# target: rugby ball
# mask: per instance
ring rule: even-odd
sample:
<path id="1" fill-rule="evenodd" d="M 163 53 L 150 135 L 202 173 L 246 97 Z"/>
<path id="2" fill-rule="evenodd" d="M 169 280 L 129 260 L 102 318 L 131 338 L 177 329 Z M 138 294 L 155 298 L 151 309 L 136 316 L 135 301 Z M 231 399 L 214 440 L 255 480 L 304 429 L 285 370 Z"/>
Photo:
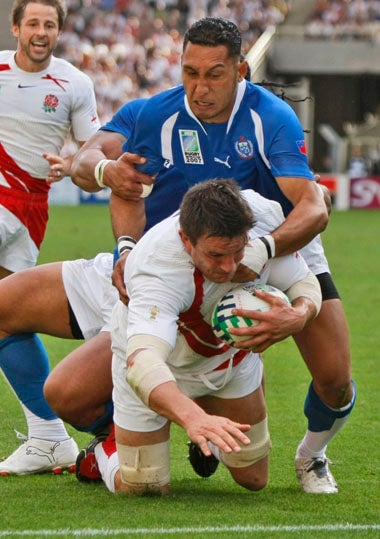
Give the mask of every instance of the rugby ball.
<path id="1" fill-rule="evenodd" d="M 232 309 L 239 308 L 262 312 L 270 310 L 270 304 L 256 296 L 254 291 L 258 290 L 272 294 L 280 298 L 285 302 L 290 304 L 288 297 L 280 290 L 270 285 L 257 283 L 248 283 L 234 289 L 222 297 L 215 306 L 212 316 L 212 325 L 214 333 L 217 337 L 231 346 L 237 342 L 248 338 L 230 334 L 229 329 L 234 328 L 251 327 L 257 325 L 257 321 L 232 314 Z"/>

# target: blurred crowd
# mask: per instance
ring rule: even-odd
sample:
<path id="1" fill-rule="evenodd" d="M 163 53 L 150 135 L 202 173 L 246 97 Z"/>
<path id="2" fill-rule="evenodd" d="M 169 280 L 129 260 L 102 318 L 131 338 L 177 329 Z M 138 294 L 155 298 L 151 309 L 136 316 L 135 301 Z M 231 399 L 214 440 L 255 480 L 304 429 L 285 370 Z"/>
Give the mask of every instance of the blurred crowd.
<path id="1" fill-rule="evenodd" d="M 243 53 L 247 52 L 267 27 L 282 23 L 290 10 L 291 0 L 160 0 L 156 1 L 140 0 L 67 0 L 68 14 L 64 30 L 57 51 L 57 55 L 65 58 L 90 76 L 94 82 L 99 114 L 102 123 L 108 121 L 120 106 L 133 98 L 149 96 L 180 83 L 180 60 L 183 34 L 194 21 L 205 16 L 213 16 L 226 18 L 235 22 L 241 30 L 243 37 Z"/>
<path id="2" fill-rule="evenodd" d="M 305 32 L 308 37 L 315 37 L 329 39 L 345 39 L 350 38 L 360 39 L 362 38 L 367 39 L 373 37 L 377 38 L 379 34 L 380 20 L 380 0 L 315 0 L 314 7 L 306 25 Z"/>

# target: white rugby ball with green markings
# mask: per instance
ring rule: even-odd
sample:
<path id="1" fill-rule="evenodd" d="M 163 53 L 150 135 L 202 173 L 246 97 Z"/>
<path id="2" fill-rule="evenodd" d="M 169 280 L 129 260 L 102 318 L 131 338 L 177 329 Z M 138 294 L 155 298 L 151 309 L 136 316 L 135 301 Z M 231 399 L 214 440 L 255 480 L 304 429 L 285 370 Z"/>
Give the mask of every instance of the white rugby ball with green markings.
<path id="1" fill-rule="evenodd" d="M 255 294 L 255 290 L 259 290 L 270 293 L 282 299 L 287 303 L 291 303 L 284 292 L 268 284 L 252 283 L 248 283 L 234 289 L 222 297 L 215 306 L 212 317 L 212 325 L 215 335 L 223 341 L 232 346 L 239 341 L 248 339 L 245 337 L 233 335 L 228 331 L 232 328 L 254 327 L 258 322 L 254 320 L 232 314 L 233 309 L 239 308 L 262 312 L 268 311 L 271 307 L 269 303 L 259 298 Z"/>

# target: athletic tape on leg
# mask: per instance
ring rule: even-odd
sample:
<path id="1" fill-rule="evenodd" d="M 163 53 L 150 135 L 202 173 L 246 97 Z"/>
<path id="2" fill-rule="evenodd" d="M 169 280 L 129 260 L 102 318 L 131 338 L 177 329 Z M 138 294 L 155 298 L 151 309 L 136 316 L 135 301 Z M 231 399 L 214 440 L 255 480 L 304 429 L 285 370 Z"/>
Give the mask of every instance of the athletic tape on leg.
<path id="1" fill-rule="evenodd" d="M 160 491 L 161 487 L 168 485 L 170 480 L 170 443 L 167 441 L 161 443 L 149 445 L 134 447 L 117 444 L 122 482 L 130 487 L 132 492 L 156 491 Z"/>
<path id="2" fill-rule="evenodd" d="M 238 442 L 242 449 L 239 453 L 234 452 L 228 453 L 220 452 L 219 459 L 228 467 L 240 468 L 247 467 L 259 461 L 268 455 L 271 448 L 271 442 L 268 427 L 267 417 L 257 424 L 251 426 L 251 427 L 248 431 L 244 433 L 252 442 L 247 446 L 243 445 L 239 442 Z"/>

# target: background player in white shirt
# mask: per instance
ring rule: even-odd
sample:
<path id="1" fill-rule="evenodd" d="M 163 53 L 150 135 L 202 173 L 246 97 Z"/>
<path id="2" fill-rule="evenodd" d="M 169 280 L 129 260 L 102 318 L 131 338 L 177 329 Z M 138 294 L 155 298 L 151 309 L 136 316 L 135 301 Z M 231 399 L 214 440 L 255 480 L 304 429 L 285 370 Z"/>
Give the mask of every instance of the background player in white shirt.
<path id="1" fill-rule="evenodd" d="M 219 298 L 246 278 L 246 271 L 259 282 L 268 282 L 286 291 L 293 304 L 287 307 L 280 299 L 273 302 L 276 322 L 286 334 L 291 319 L 292 331 L 300 331 L 318 312 L 322 301 L 318 281 L 298 254 L 271 260 L 265 265 L 259 277 L 249 266 L 250 243 L 257 238 L 267 237 L 268 226 L 264 216 L 283 216 L 280 206 L 250 190 L 241 192 L 233 180 L 211 180 L 200 183 L 186 193 L 180 210 L 148 231 L 128 256 L 124 274 L 130 304 L 118 301 L 112 316 L 113 379 L 114 418 L 119 466 L 116 455 L 104 441 L 92 448 L 108 490 L 139 494 L 150 491 L 166 494 L 170 482 L 169 445 L 170 422 L 174 421 L 183 427 L 192 441 L 198 445 L 206 456 L 213 454 L 225 464 L 236 482 L 247 489 L 256 490 L 263 488 L 267 483 L 270 442 L 262 384 L 262 356 L 249 350 L 229 347 L 215 336 L 211 327 L 212 310 Z"/>
<path id="2" fill-rule="evenodd" d="M 93 84 L 90 79 L 66 61 L 52 56 L 64 24 L 66 9 L 63 0 L 15 0 L 12 10 L 12 32 L 17 41 L 17 51 L 0 51 L 0 279 L 14 272 L 35 265 L 48 220 L 48 195 L 52 174 L 57 179 L 68 172 L 72 158 L 55 161 L 54 154 L 59 154 L 70 131 L 80 146 L 99 128 Z M 49 364 L 41 342 L 36 335 L 30 333 L 3 340 L 0 355 L 0 367 L 17 395 L 23 391 L 17 380 L 17 363 L 30 362 L 30 367 L 38 368 L 38 361 L 42 361 L 41 368 L 45 370 Z M 67 458 L 75 461 L 76 445 L 69 437 L 63 424 L 46 405 L 32 405 L 31 410 L 23 404 L 28 421 L 38 416 L 39 422 L 49 421 L 50 442 L 59 441 L 67 445 Z M 18 453 L 18 467 L 20 474 L 29 472 L 23 467 L 22 455 Z M 46 440 L 46 431 L 41 427 L 41 437 Z"/>

